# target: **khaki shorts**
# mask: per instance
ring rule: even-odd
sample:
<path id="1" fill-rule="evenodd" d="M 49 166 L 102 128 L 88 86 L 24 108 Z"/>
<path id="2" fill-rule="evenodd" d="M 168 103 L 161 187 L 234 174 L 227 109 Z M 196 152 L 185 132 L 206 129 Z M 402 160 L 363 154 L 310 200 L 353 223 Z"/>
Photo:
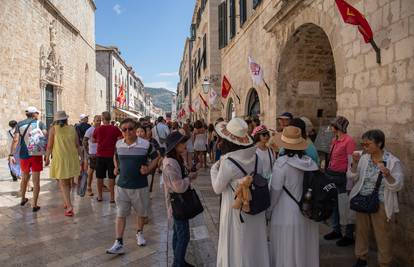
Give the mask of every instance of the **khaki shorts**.
<path id="1" fill-rule="evenodd" d="M 149 191 L 148 187 L 136 189 L 128 189 L 117 186 L 115 188 L 115 199 L 117 206 L 117 217 L 126 217 L 130 214 L 131 210 L 131 206 L 133 207 L 138 216 L 143 217 L 148 217 L 149 197 Z"/>

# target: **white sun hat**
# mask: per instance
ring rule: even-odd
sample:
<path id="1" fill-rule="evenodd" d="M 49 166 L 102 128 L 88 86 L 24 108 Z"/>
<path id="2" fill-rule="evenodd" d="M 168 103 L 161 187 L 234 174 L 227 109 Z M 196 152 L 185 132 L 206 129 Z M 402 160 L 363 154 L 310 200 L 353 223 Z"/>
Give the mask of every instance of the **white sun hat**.
<path id="1" fill-rule="evenodd" d="M 222 122 L 218 123 L 215 127 L 215 129 L 217 133 L 220 137 L 229 141 L 237 145 L 246 146 L 253 144 L 253 139 L 249 136 L 248 131 L 248 126 L 246 122 L 242 119 L 236 117 L 227 122 Z"/>

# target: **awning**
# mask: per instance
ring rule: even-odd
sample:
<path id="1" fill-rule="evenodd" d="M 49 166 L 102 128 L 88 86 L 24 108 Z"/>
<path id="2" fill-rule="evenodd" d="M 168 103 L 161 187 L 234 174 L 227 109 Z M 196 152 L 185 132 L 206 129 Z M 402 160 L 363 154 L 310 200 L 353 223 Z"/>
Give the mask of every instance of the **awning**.
<path id="1" fill-rule="evenodd" d="M 122 109 L 120 108 L 116 108 L 116 110 L 118 110 L 130 117 L 139 119 L 141 117 L 136 114 L 127 110 Z"/>

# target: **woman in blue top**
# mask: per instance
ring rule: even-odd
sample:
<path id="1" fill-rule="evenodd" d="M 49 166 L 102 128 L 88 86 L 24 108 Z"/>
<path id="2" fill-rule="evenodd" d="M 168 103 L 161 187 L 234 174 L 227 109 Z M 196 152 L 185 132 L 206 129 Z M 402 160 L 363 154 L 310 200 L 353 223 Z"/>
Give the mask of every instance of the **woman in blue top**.
<path id="1" fill-rule="evenodd" d="M 306 126 L 305 122 L 302 119 L 298 118 L 293 118 L 290 122 L 289 126 L 292 126 L 297 127 L 301 129 L 302 137 L 307 141 L 308 145 L 304 152 L 305 152 L 305 155 L 309 156 L 319 167 L 320 165 L 320 161 L 318 153 L 312 141 L 307 137 Z M 282 156 L 286 153 L 285 152 L 284 148 L 279 149 L 279 155 Z"/>

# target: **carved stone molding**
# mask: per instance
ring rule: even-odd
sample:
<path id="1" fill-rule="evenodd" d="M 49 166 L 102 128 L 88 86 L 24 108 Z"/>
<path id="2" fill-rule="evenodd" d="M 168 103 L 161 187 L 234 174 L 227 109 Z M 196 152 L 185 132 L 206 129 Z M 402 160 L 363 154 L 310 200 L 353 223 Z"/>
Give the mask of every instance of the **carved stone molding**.
<path id="1" fill-rule="evenodd" d="M 56 20 L 54 20 L 50 23 L 49 28 L 50 38 L 48 48 L 43 45 L 40 48 L 40 87 L 43 88 L 48 84 L 52 84 L 58 88 L 63 88 L 63 82 L 64 68 L 61 62 L 60 56 L 58 54 L 56 48 L 56 39 L 57 33 Z"/>

